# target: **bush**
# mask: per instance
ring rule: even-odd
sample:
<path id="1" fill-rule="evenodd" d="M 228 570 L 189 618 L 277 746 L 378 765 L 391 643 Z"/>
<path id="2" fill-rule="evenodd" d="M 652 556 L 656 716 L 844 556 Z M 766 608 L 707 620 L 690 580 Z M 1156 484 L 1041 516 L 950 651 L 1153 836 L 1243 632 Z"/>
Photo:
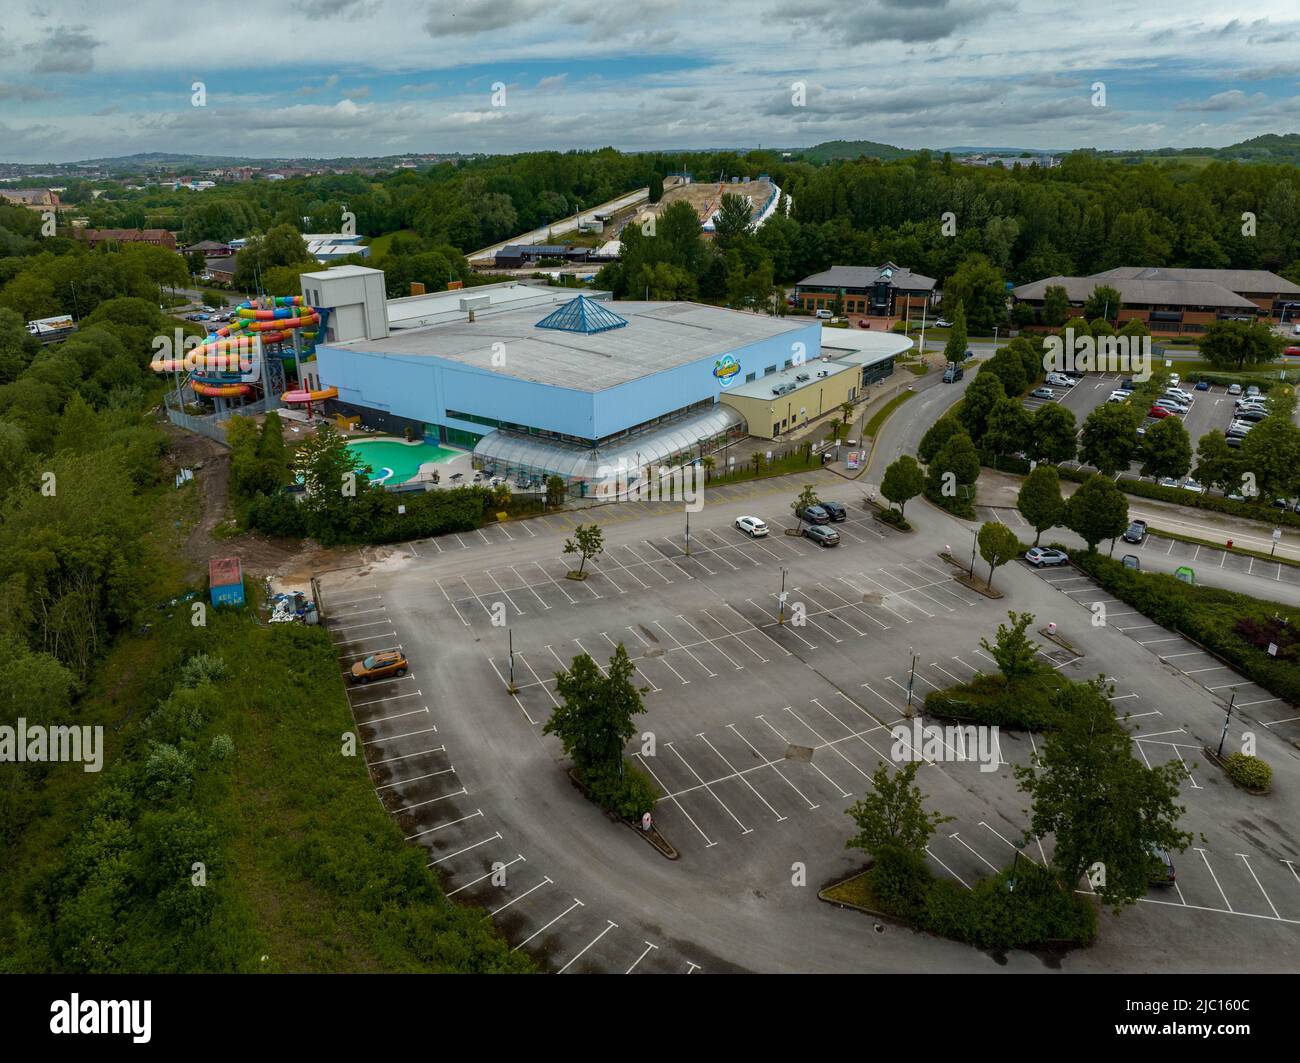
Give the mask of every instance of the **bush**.
<path id="1" fill-rule="evenodd" d="M 1267 791 L 1271 786 L 1272 768 L 1267 762 L 1257 757 L 1240 753 L 1234 753 L 1226 759 L 1226 770 L 1230 778 L 1238 785 L 1248 790 Z"/>
<path id="2" fill-rule="evenodd" d="M 1005 727 L 1018 730 L 1041 731 L 1054 729 L 1060 717 L 1056 702 L 1056 693 L 1069 685 L 1069 681 L 1054 670 L 1045 670 L 1034 677 L 1010 682 L 1000 675 L 981 675 L 967 683 L 928 693 L 925 702 L 925 712 L 933 716 L 971 722 L 978 725 Z"/>
<path id="3" fill-rule="evenodd" d="M 260 495 L 251 502 L 247 512 L 246 521 L 249 527 L 258 529 L 271 536 L 293 538 L 302 538 L 306 532 L 305 515 L 297 498 L 290 493 L 278 492 L 272 496 Z"/>
<path id="4" fill-rule="evenodd" d="M 588 772 L 582 781 L 592 799 L 604 809 L 624 819 L 639 821 L 644 813 L 653 811 L 658 799 L 658 790 L 647 774 L 641 771 L 625 758 L 623 762 L 623 772 L 621 776 L 613 771 Z"/>
<path id="5" fill-rule="evenodd" d="M 226 675 L 226 667 L 224 661 L 220 658 L 200 653 L 189 658 L 181 666 L 179 677 L 181 685 L 190 688 L 198 687 L 201 683 L 218 681 Z"/>
<path id="6" fill-rule="evenodd" d="M 921 855 L 896 846 L 888 846 L 874 853 L 875 864 L 870 874 L 870 886 L 873 894 L 883 910 L 912 921 L 923 919 L 928 893 L 932 884 L 932 875 Z"/>
<path id="7" fill-rule="evenodd" d="M 951 881 L 934 882 L 929 892 L 923 927 L 934 933 L 984 949 L 1026 948 L 1058 941 L 1088 944 L 1096 934 L 1096 912 L 1090 904 L 1062 885 L 1054 871 L 1022 857 L 1011 868 L 979 881 L 971 890 Z"/>
<path id="8" fill-rule="evenodd" d="M 230 735 L 222 733 L 213 736 L 209 750 L 210 758 L 215 761 L 226 760 L 234 754 L 234 743 Z"/>
<path id="9" fill-rule="evenodd" d="M 1273 657 L 1240 633 L 1241 621 L 1253 621 L 1252 626 L 1266 627 L 1278 616 L 1300 621 L 1293 606 L 1214 588 L 1185 584 L 1169 575 L 1136 571 L 1100 554 L 1090 555 L 1076 549 L 1071 555 L 1076 564 L 1115 597 L 1145 614 L 1153 621 L 1187 636 L 1219 657 L 1277 697 L 1294 704 L 1300 701 L 1300 668 L 1294 660 Z"/>
<path id="10" fill-rule="evenodd" d="M 911 531 L 911 524 L 895 509 L 890 508 L 883 511 L 879 514 L 879 518 L 882 522 L 904 531 Z"/>

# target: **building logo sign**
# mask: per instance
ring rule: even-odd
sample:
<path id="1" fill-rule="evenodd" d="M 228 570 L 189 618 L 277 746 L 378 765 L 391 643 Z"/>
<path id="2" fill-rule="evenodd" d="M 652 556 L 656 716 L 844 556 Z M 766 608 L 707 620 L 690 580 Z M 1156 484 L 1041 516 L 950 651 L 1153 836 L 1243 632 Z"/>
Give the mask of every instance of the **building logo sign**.
<path id="1" fill-rule="evenodd" d="M 730 386 L 739 376 L 741 371 L 741 365 L 732 355 L 728 354 L 715 362 L 713 374 L 723 388 Z"/>

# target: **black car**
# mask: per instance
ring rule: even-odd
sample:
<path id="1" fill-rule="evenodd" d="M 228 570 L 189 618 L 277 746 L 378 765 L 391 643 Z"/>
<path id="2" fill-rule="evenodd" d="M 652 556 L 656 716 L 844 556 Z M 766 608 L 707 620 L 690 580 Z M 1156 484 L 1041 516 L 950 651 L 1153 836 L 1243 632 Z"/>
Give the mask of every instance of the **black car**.
<path id="1" fill-rule="evenodd" d="M 1226 439 L 1226 445 L 1230 448 L 1236 449 L 1242 447 L 1242 438 L 1238 436 L 1228 436 Z"/>
<path id="2" fill-rule="evenodd" d="M 1123 534 L 1123 539 L 1127 542 L 1141 544 L 1145 539 L 1147 535 L 1148 527 L 1146 522 L 1142 520 L 1133 520 Z"/>
<path id="3" fill-rule="evenodd" d="M 1265 412 L 1251 409 L 1239 410 L 1234 416 L 1238 420 L 1256 423 L 1263 420 L 1267 415 Z"/>
<path id="4" fill-rule="evenodd" d="M 809 523 L 815 525 L 827 524 L 831 521 L 831 517 L 829 513 L 821 504 L 810 506 L 797 512 L 796 516 Z"/>
<path id="5" fill-rule="evenodd" d="M 821 508 L 826 511 L 829 517 L 832 522 L 844 522 L 847 518 L 847 509 L 841 503 L 824 501 L 820 503 Z"/>
<path id="6" fill-rule="evenodd" d="M 1077 380 L 1078 379 L 1083 379 L 1085 375 L 1085 372 L 1075 369 L 1068 369 L 1063 371 L 1063 374 Z"/>

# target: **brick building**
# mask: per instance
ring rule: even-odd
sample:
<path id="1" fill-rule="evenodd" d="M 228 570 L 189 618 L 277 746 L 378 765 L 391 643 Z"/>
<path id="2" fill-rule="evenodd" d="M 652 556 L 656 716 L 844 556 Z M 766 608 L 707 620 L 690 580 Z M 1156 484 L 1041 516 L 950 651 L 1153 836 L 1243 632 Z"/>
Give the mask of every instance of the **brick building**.
<path id="1" fill-rule="evenodd" d="M 110 242 L 119 244 L 126 243 L 145 243 L 166 248 L 173 251 L 177 249 L 175 234 L 163 229 L 81 229 L 76 232 L 77 238 L 85 240 L 92 248 L 101 243 Z"/>
<path id="2" fill-rule="evenodd" d="M 936 281 L 890 262 L 877 267 L 839 266 L 804 278 L 796 284 L 793 294 L 794 305 L 809 311 L 834 309 L 837 298 L 841 300 L 843 313 L 857 313 L 877 317 L 921 317 L 923 308 L 931 304 Z"/>

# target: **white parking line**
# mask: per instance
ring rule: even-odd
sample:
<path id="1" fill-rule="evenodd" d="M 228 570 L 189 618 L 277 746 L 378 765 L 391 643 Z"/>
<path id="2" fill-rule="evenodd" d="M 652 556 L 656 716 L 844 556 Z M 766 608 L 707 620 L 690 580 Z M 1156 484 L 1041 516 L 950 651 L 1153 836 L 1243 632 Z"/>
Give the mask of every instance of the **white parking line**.
<path id="1" fill-rule="evenodd" d="M 440 746 L 410 754 L 367 761 L 368 766 L 391 763 L 427 755 L 432 753 L 445 752 L 445 744 Z"/>
<path id="2" fill-rule="evenodd" d="M 718 796 L 709 785 L 675 747 L 672 741 L 665 744 L 677 757 L 698 782 L 741 829 L 742 836 L 752 832 L 752 828 L 746 826 Z"/>
<path id="3" fill-rule="evenodd" d="M 658 948 L 658 946 L 645 941 L 647 947 L 637 958 L 633 963 L 625 972 L 625 974 L 631 974 L 633 970 L 650 951 Z"/>
<path id="4" fill-rule="evenodd" d="M 611 929 L 616 928 L 618 924 L 614 923 L 613 921 L 607 920 L 608 926 L 602 931 L 567 963 L 557 973 L 562 974 L 590 948 L 594 945 Z"/>
<path id="5" fill-rule="evenodd" d="M 553 883 L 549 876 L 544 876 L 540 882 L 523 893 L 513 898 L 509 901 L 488 913 L 488 917 L 494 917 L 507 908 L 519 901 L 524 899 L 538 889 Z"/>
<path id="6" fill-rule="evenodd" d="M 469 888 L 486 879 L 491 877 L 499 871 L 504 870 L 517 863 L 526 862 L 526 858 L 522 854 L 518 854 L 515 858 L 507 862 L 503 863 L 498 867 L 494 867 L 484 874 L 477 878 L 472 880 L 453 890 L 448 891 L 446 895 L 449 897 Z"/>
<path id="7" fill-rule="evenodd" d="M 741 773 L 713 744 L 704 733 L 700 732 L 696 735 L 704 742 L 735 776 L 741 780 L 762 803 L 775 815 L 778 822 L 783 821 L 787 818 L 772 806 L 751 784 L 745 774 Z"/>
<path id="8" fill-rule="evenodd" d="M 577 908 L 585 906 L 583 902 L 575 897 L 574 904 L 561 913 L 512 949 L 512 951 L 517 951 L 553 925 L 568 914 Z"/>
<path id="9" fill-rule="evenodd" d="M 1204 862 L 1211 875 L 1214 882 L 1220 893 L 1229 912 L 1234 911 L 1223 890 L 1208 860 L 1207 852 L 1201 848 L 1195 848 L 1194 851 L 1199 852 L 1202 856 Z"/>
<path id="10" fill-rule="evenodd" d="M 672 801 L 696 830 L 706 840 L 706 847 L 711 847 L 717 843 L 708 836 L 689 814 L 679 799 L 673 795 L 670 790 L 657 775 L 643 756 L 638 752 L 632 755 L 640 761 L 643 767 L 647 770 L 668 800 Z"/>
<path id="11" fill-rule="evenodd" d="M 427 866 L 432 867 L 477 848 L 482 845 L 495 840 L 499 840 L 503 837 L 498 831 L 491 836 L 455 852 L 447 855 L 429 863 Z"/>

